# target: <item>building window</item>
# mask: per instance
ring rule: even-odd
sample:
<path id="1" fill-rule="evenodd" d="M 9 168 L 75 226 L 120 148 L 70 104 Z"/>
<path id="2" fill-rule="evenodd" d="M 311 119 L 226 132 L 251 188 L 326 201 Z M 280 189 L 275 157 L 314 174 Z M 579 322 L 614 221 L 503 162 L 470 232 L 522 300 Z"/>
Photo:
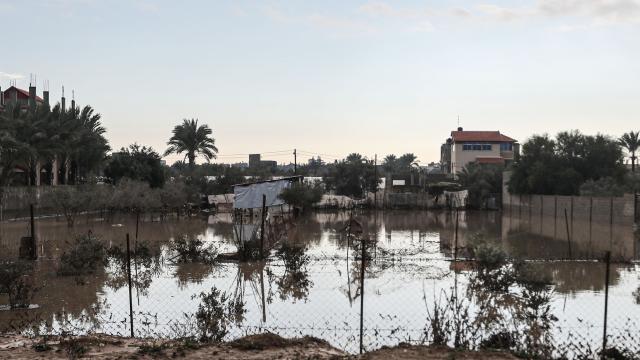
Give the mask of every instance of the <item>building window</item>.
<path id="1" fill-rule="evenodd" d="M 500 150 L 503 151 L 512 151 L 513 149 L 513 144 L 511 143 L 501 143 L 500 146 Z"/>
<path id="2" fill-rule="evenodd" d="M 492 145 L 490 144 L 478 144 L 466 143 L 468 144 L 463 144 L 463 151 L 491 151 L 492 149 Z"/>

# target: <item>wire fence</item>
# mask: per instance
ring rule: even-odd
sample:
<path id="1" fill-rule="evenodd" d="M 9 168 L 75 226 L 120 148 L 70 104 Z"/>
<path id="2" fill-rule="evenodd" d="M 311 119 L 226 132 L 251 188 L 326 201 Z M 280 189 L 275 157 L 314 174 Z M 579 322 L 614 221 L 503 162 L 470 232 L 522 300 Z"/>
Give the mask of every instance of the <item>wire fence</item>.
<path id="1" fill-rule="evenodd" d="M 449 242 L 419 236 L 406 238 L 410 244 L 397 245 L 402 240 L 386 241 L 385 236 L 369 236 L 352 228 L 350 224 L 331 236 L 340 237 L 339 251 L 315 249 L 305 244 L 284 244 L 266 259 L 248 262 L 175 262 L 170 248 L 148 249 L 139 243 L 131 244 L 127 252 L 126 241 L 113 245 L 122 251 L 109 251 L 106 267 L 87 276 L 56 276 L 57 260 L 38 260 L 33 283 L 38 284 L 37 307 L 0 311 L 0 331 L 39 335 L 100 333 L 147 338 L 230 340 L 247 335 L 268 332 L 286 337 L 315 336 L 351 353 L 372 350 L 401 343 L 444 345 L 475 350 L 487 348 L 508 350 L 526 356 L 562 358 L 598 358 L 605 352 L 635 358 L 640 357 L 640 313 L 637 264 L 613 263 L 606 252 L 594 258 L 557 261 L 511 261 L 493 246 L 459 244 L 457 225 Z"/>

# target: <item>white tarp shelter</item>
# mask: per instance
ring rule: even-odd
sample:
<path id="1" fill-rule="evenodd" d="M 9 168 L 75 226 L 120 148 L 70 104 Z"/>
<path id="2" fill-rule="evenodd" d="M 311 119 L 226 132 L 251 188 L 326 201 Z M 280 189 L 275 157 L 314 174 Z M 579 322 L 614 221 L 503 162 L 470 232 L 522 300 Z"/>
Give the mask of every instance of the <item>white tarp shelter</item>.
<path id="1" fill-rule="evenodd" d="M 284 179 L 261 182 L 249 184 L 243 184 L 234 186 L 234 202 L 233 207 L 237 209 L 242 209 L 261 208 L 263 204 L 263 195 L 266 195 L 266 207 L 283 205 L 285 204 L 283 200 L 279 198 L 280 193 L 285 189 L 290 187 L 292 182 L 296 180 L 295 178 L 284 178 Z"/>

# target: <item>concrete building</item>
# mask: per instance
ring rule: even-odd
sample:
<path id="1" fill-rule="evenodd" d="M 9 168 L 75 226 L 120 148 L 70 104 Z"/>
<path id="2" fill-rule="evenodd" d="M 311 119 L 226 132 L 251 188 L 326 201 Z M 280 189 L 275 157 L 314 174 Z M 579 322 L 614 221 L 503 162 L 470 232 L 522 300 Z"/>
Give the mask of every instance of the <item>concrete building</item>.
<path id="1" fill-rule="evenodd" d="M 277 166 L 277 162 L 272 160 L 262 160 L 261 158 L 261 154 L 250 154 L 249 157 L 249 168 L 251 169 L 266 168 L 271 169 L 275 169 Z"/>
<path id="2" fill-rule="evenodd" d="M 44 162 L 38 161 L 32 171 L 24 166 L 17 166 L 15 170 L 16 176 L 14 183 L 18 183 L 22 182 L 26 185 L 58 185 L 60 182 L 60 176 L 63 175 L 64 179 L 68 179 L 68 173 L 70 168 L 70 164 L 61 162 L 56 156 L 52 160 Z M 45 105 L 50 106 L 50 94 L 48 88 L 48 82 L 45 82 L 45 89 L 42 93 L 42 97 L 37 96 L 36 86 L 31 83 L 28 91 L 19 88 L 13 83 L 4 92 L 0 87 L 0 112 L 17 107 L 23 112 L 30 111 L 34 111 L 37 107 Z M 62 90 L 61 106 L 63 111 L 65 110 L 64 86 Z M 75 107 L 75 100 L 72 100 L 72 107 Z"/>
<path id="3" fill-rule="evenodd" d="M 249 157 L 249 168 L 258 168 L 260 167 L 261 159 L 261 155 L 259 154 L 250 154 Z"/>
<path id="4" fill-rule="evenodd" d="M 477 162 L 485 164 L 502 164 L 507 165 L 514 160 L 519 151 L 519 145 L 515 139 L 502 134 L 498 131 L 465 131 L 460 126 L 456 131 L 452 131 L 451 135 L 441 147 L 441 162 L 444 172 L 455 176 L 468 164 L 472 162 Z"/>
<path id="5" fill-rule="evenodd" d="M 26 110 L 30 107 L 33 107 L 49 103 L 49 92 L 47 91 L 43 92 L 43 98 L 36 95 L 36 86 L 30 86 L 28 91 L 18 88 L 15 86 L 11 86 L 3 92 L 0 88 L 0 111 L 4 110 L 4 108 L 11 106 L 20 106 L 22 110 Z"/>

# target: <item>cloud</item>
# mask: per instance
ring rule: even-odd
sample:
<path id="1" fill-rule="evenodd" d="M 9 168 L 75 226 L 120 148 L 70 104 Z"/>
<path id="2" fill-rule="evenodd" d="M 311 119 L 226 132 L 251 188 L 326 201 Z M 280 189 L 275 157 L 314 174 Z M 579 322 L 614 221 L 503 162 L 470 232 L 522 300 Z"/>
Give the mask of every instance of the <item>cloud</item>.
<path id="1" fill-rule="evenodd" d="M 498 20 L 505 21 L 512 21 L 524 17 L 532 15 L 531 10 L 526 8 L 507 7 L 491 4 L 481 4 L 477 6 L 478 11 L 484 14 L 494 18 Z"/>
<path id="2" fill-rule="evenodd" d="M 436 14 L 427 8 L 404 8 L 392 6 L 388 3 L 380 1 L 371 1 L 362 5 L 358 9 L 359 13 L 371 18 L 376 19 L 394 21 L 401 25 L 402 30 L 407 30 L 411 32 L 422 32 L 434 30 L 434 25 L 430 22 L 430 17 Z"/>
<path id="3" fill-rule="evenodd" d="M 361 5 L 358 9 L 359 12 L 370 16 L 378 17 L 382 17 L 406 19 L 415 19 L 420 18 L 426 15 L 425 10 L 420 10 L 405 8 L 400 8 L 394 7 L 385 2 L 379 1 L 373 1 Z"/>
<path id="4" fill-rule="evenodd" d="M 450 14 L 456 17 L 465 18 L 471 17 L 473 14 L 469 11 L 463 8 L 454 8 L 450 10 Z"/>
<path id="5" fill-rule="evenodd" d="M 510 6 L 502 6 L 494 4 L 483 4 L 476 7 L 479 13 L 497 20 L 506 21 L 510 21 L 528 18 L 572 18 L 585 20 L 592 25 L 632 23 L 640 23 L 640 0 L 538 0 L 529 6 L 520 7 Z"/>
<path id="6" fill-rule="evenodd" d="M 433 24 L 427 21 L 423 21 L 421 22 L 409 27 L 409 31 L 416 32 L 430 32 L 435 30 L 435 28 Z"/>
<path id="7" fill-rule="evenodd" d="M 539 0 L 537 6 L 537 10 L 542 14 L 549 16 L 570 16 L 590 18 L 598 22 L 615 23 L 640 22 L 640 0 L 567 0 L 563 1 L 557 0 Z"/>
<path id="8" fill-rule="evenodd" d="M 336 31 L 344 31 L 362 33 L 372 32 L 376 29 L 367 23 L 354 18 L 344 17 L 332 15 L 315 13 L 307 15 L 295 15 L 283 12 L 282 10 L 272 7 L 265 8 L 265 14 L 274 21 L 282 23 L 290 23 L 305 24 L 320 28 Z"/>
<path id="9" fill-rule="evenodd" d="M 21 74 L 17 74 L 11 73 L 0 72 L 0 79 L 17 80 L 19 80 L 25 78 L 25 76 Z"/>
<path id="10" fill-rule="evenodd" d="M 137 0 L 135 4 L 136 8 L 143 13 L 152 14 L 158 13 L 160 10 L 158 5 L 156 2 L 148 0 Z"/>

